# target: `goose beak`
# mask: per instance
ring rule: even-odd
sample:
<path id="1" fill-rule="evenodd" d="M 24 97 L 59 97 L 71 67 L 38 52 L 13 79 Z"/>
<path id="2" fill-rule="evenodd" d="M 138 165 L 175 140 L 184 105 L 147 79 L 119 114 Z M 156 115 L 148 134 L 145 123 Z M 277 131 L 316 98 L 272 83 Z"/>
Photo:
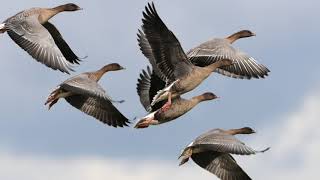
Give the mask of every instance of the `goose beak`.
<path id="1" fill-rule="evenodd" d="M 78 7 L 77 10 L 83 10 L 83 8 Z"/>
<path id="2" fill-rule="evenodd" d="M 121 66 L 120 65 L 120 70 L 125 70 L 127 68 L 125 68 Z"/>
<path id="3" fill-rule="evenodd" d="M 256 36 L 256 34 L 254 33 L 252 33 L 252 36 Z"/>

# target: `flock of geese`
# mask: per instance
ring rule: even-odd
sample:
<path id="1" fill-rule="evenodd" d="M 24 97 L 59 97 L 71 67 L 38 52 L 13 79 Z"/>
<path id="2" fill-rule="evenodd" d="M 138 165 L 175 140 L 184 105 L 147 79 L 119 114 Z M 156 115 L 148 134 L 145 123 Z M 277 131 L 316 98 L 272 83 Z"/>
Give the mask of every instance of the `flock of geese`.
<path id="1" fill-rule="evenodd" d="M 180 96 L 193 90 L 207 78 L 213 71 L 229 77 L 241 79 L 264 78 L 270 72 L 267 68 L 245 53 L 232 47 L 232 43 L 241 38 L 256 36 L 250 30 L 243 30 L 224 38 L 215 38 L 205 42 L 185 53 L 173 32 L 168 29 L 158 14 L 153 3 L 148 3 L 143 13 L 141 30 L 138 30 L 137 38 L 140 49 L 151 65 L 141 72 L 137 85 L 137 90 L 141 103 L 149 114 L 137 121 L 134 128 L 145 128 L 174 120 L 188 112 L 200 102 L 216 99 L 216 95 L 210 91 L 186 100 Z M 59 12 L 82 10 L 77 4 L 70 3 L 52 8 L 33 8 L 22 11 L 4 21 L 0 26 L 0 33 L 7 32 L 11 39 L 36 60 L 53 69 L 69 74 L 74 64 L 78 64 L 81 60 L 71 49 L 55 26 L 48 21 Z M 261 151 L 254 150 L 234 137 L 238 134 L 253 134 L 254 130 L 248 127 L 227 130 L 213 129 L 199 136 L 181 152 L 181 165 L 187 162 L 190 158 L 201 167 L 207 170 L 223 180 L 246 180 L 251 179 L 241 168 L 230 154 L 249 155 L 267 151 L 269 147 Z M 114 101 L 108 96 L 98 82 L 106 72 L 122 70 L 122 66 L 116 63 L 111 63 L 96 71 L 83 73 L 72 77 L 58 85 L 51 93 L 45 103 L 50 109 L 60 98 L 64 98 L 68 103 L 83 112 L 110 126 L 117 127 L 129 126 L 130 121 L 112 104 L 119 101 Z"/>

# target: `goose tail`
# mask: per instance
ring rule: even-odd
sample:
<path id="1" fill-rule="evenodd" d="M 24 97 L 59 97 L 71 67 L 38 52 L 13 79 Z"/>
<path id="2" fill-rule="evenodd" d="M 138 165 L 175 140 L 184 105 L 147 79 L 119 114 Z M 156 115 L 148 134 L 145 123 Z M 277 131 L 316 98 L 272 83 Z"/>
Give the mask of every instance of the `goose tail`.
<path id="1" fill-rule="evenodd" d="M 7 24 L 4 23 L 0 24 L 0 33 L 3 33 L 7 31 L 6 26 L 6 25 Z"/>

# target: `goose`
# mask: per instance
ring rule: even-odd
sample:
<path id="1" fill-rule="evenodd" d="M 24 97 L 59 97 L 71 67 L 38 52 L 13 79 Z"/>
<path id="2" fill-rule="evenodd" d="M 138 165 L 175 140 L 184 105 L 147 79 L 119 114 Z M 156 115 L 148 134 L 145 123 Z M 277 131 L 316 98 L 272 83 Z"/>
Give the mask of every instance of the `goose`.
<path id="1" fill-rule="evenodd" d="M 256 34 L 249 30 L 242 30 L 224 38 L 214 38 L 210 40 L 200 44 L 200 45 L 188 51 L 187 55 L 189 59 L 193 64 L 197 66 L 204 67 L 223 59 L 229 59 L 233 61 L 233 65 L 221 67 L 216 69 L 215 72 L 234 78 L 243 79 L 248 79 L 255 78 L 257 79 L 266 77 L 270 71 L 269 69 L 255 60 L 255 59 L 239 49 L 235 49 L 232 45 L 236 40 L 249 37 L 256 36 Z"/>
<path id="2" fill-rule="evenodd" d="M 151 103 L 152 106 L 161 101 L 167 100 L 162 109 L 165 111 L 171 108 L 171 99 L 181 95 L 194 89 L 200 84 L 215 70 L 220 67 L 231 65 L 232 61 L 228 59 L 221 60 L 204 67 L 200 67 L 193 65 L 187 57 L 175 35 L 168 29 L 159 16 L 155 8 L 154 3 L 148 3 L 143 13 L 142 26 L 142 31 L 139 29 L 138 36 L 138 40 L 141 51 L 147 57 L 155 72 L 160 72 L 158 76 L 166 82 L 166 87 L 159 91 L 154 97 Z"/>
<path id="3" fill-rule="evenodd" d="M 67 11 L 77 11 L 83 9 L 75 4 L 70 3 L 51 8 L 33 8 L 22 11 L 4 21 L 0 26 L 0 33 L 4 33 L 7 32 L 10 38 L 36 60 L 41 63 L 55 70 L 59 70 L 62 72 L 69 74 L 69 71 L 73 71 L 72 66 L 74 64 L 79 64 L 80 59 L 71 49 L 62 36 L 56 27 L 51 23 L 49 21 L 52 17 L 59 13 Z"/>
<path id="4" fill-rule="evenodd" d="M 241 134 L 251 134 L 256 132 L 252 128 L 248 127 L 244 127 L 244 128 L 224 130 L 222 129 L 213 129 L 199 136 L 184 149 L 181 154 L 179 158 L 181 158 L 180 166 L 187 162 L 190 158 L 197 164 L 201 167 L 214 174 L 222 180 L 251 180 L 251 179 L 230 154 L 245 155 L 250 155 L 264 152 L 270 149 L 270 147 L 260 151 L 255 150 L 247 146 L 236 138 L 235 139 L 234 135 Z"/>
<path id="5" fill-rule="evenodd" d="M 106 93 L 104 89 L 97 83 L 105 73 L 111 71 L 116 71 L 124 69 L 123 67 L 116 63 L 111 63 L 94 72 L 86 72 L 72 77 L 68 79 L 56 87 L 50 94 L 45 103 L 50 109 L 53 105 L 57 103 L 60 98 L 64 98 L 69 104 L 83 112 L 89 115 L 110 126 L 118 127 L 128 126 L 129 120 L 111 103 L 116 102 L 124 102 L 122 101 L 115 101 L 110 98 Z"/>
<path id="6" fill-rule="evenodd" d="M 190 99 L 185 99 L 178 96 L 172 99 L 172 104 L 170 109 L 166 111 L 163 110 L 163 106 L 164 102 L 160 102 L 151 107 L 152 96 L 156 94 L 158 90 L 164 88 L 165 82 L 160 78 L 153 72 L 151 70 L 148 65 L 147 70 L 143 70 L 141 74 L 137 84 L 137 92 L 140 98 L 141 103 L 149 114 L 137 121 L 135 128 L 146 128 L 151 125 L 157 125 L 171 121 L 183 115 L 192 109 L 201 102 L 210 100 L 218 98 L 214 93 L 208 92 L 198 96 L 196 96 Z"/>

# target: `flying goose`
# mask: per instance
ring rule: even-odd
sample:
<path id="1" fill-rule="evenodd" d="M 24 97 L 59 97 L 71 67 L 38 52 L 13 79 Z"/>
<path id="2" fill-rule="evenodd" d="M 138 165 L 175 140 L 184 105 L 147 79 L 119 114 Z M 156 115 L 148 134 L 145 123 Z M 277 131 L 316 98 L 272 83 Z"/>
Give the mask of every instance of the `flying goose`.
<path id="1" fill-rule="evenodd" d="M 164 100 L 168 100 L 166 104 L 164 104 L 162 109 L 165 111 L 169 109 L 171 105 L 171 99 L 181 95 L 194 89 L 214 71 L 220 67 L 231 65 L 232 61 L 227 59 L 216 62 L 204 67 L 200 67 L 193 65 L 184 52 L 178 40 L 172 32 L 168 29 L 159 16 L 153 3 L 152 4 L 148 3 L 143 13 L 142 26 L 142 31 L 139 31 L 138 36 L 138 40 L 140 48 L 144 55 L 148 58 L 153 69 L 158 75 L 163 80 L 166 82 L 166 87 L 159 91 L 154 97 L 150 105 L 155 105 L 156 103 Z"/>
<path id="2" fill-rule="evenodd" d="M 45 103 L 45 105 L 49 104 L 49 109 L 61 98 L 65 98 L 66 101 L 74 107 L 87 114 L 93 117 L 110 126 L 116 127 L 120 126 L 121 127 L 126 126 L 129 121 L 112 103 L 118 101 L 113 101 L 106 93 L 104 89 L 97 83 L 103 75 L 107 72 L 112 71 L 116 71 L 124 69 L 123 67 L 116 63 L 112 63 L 107 65 L 96 71 L 92 72 L 88 72 L 77 75 L 68 79 L 56 87 L 58 88 L 51 92 Z"/>
<path id="3" fill-rule="evenodd" d="M 34 58 L 34 59 L 43 64 L 55 70 L 59 70 L 69 74 L 69 70 L 73 71 L 72 66 L 74 64 L 79 64 L 80 59 L 71 49 L 62 36 L 58 30 L 53 24 L 48 21 L 54 16 L 59 13 L 66 11 L 74 11 L 81 10 L 81 8 L 73 3 L 69 3 L 52 8 L 33 8 L 26 10 L 20 12 L 4 21 L 0 26 L 0 33 L 7 32 L 11 39 Z"/>
<path id="4" fill-rule="evenodd" d="M 184 149 L 179 158 L 181 158 L 180 166 L 187 162 L 190 158 L 197 164 L 201 167 L 214 174 L 222 180 L 252 180 L 245 172 L 237 163 L 233 157 L 229 154 L 246 155 L 250 155 L 265 152 L 271 148 L 267 148 L 261 151 L 255 150 L 247 146 L 236 138 L 235 139 L 234 135 L 241 134 L 251 134 L 256 132 L 253 129 L 248 127 L 243 127 L 245 128 L 225 130 L 221 129 L 213 129 L 199 136 Z"/>
<path id="5" fill-rule="evenodd" d="M 172 99 L 171 108 L 166 111 L 162 107 L 165 102 L 161 102 L 157 103 L 153 106 L 151 106 L 151 102 L 153 97 L 157 92 L 159 90 L 165 87 L 165 82 L 155 74 L 157 73 L 152 72 L 148 65 L 147 70 L 143 70 L 141 74 L 137 84 L 137 92 L 140 98 L 141 103 L 149 114 L 142 118 L 136 123 L 135 128 L 145 128 L 151 125 L 157 125 L 171 121 L 183 115 L 189 111 L 193 108 L 199 103 L 204 101 L 211 100 L 217 98 L 215 94 L 208 92 L 198 96 L 196 96 L 190 99 L 185 99 L 178 96 Z"/>
<path id="6" fill-rule="evenodd" d="M 263 78 L 269 74 L 270 70 L 266 67 L 259 63 L 252 57 L 238 49 L 232 48 L 232 43 L 239 39 L 254 36 L 256 34 L 248 30 L 242 30 L 225 38 L 214 38 L 208 41 L 203 43 L 196 47 L 188 51 L 187 55 L 189 59 L 194 65 L 202 67 L 207 66 L 215 62 L 219 61 L 223 59 L 229 59 L 235 62 L 231 65 L 218 68 L 214 71 L 224 75 L 235 78 L 244 79 L 259 78 Z"/>

